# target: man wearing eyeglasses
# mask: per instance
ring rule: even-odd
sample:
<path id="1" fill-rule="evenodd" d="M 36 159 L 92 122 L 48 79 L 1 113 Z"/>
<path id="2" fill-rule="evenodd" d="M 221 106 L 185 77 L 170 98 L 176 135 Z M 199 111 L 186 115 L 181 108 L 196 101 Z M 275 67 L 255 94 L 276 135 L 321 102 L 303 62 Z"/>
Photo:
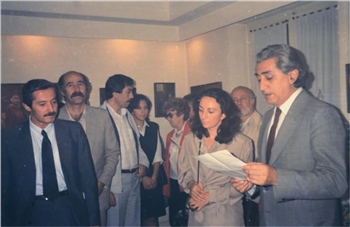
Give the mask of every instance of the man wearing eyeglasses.
<path id="1" fill-rule="evenodd" d="M 108 211 L 107 216 L 107 226 L 141 226 L 141 206 L 140 183 L 141 178 L 145 176 L 149 162 L 147 157 L 140 145 L 139 140 L 139 131 L 130 112 L 127 109 L 133 96 L 134 80 L 127 76 L 121 74 L 117 74 L 108 78 L 105 87 L 105 95 L 106 99 L 100 108 L 107 110 L 111 119 L 115 131 L 115 135 L 120 145 L 121 155 L 121 161 L 113 178 L 111 187 L 110 200 L 111 207 Z"/>
<path id="2" fill-rule="evenodd" d="M 231 91 L 231 96 L 240 111 L 241 125 L 241 129 L 242 133 L 248 136 L 253 140 L 254 150 L 254 160 L 256 160 L 258 156 L 257 145 L 260 127 L 262 118 L 260 113 L 256 109 L 256 97 L 253 91 L 247 87 L 242 86 L 238 86 Z M 250 196 L 248 195 L 243 197 L 244 219 L 246 226 L 259 226 L 259 209 L 258 204 L 260 199 L 257 193 L 255 194 L 251 193 L 254 194 Z"/>

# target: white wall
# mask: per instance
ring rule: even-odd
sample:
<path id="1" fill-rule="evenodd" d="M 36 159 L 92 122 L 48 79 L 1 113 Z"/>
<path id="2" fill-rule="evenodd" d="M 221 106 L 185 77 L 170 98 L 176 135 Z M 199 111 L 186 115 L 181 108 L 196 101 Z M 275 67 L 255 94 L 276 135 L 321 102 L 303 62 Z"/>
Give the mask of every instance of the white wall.
<path id="1" fill-rule="evenodd" d="M 99 88 L 103 88 L 108 77 L 117 73 L 121 73 L 132 77 L 136 82 L 137 92 L 147 95 L 154 104 L 153 82 L 176 82 L 176 95 L 180 97 L 184 96 L 189 91 L 187 82 L 186 61 L 186 51 L 184 43 L 161 42 L 150 42 L 127 40 L 114 40 L 92 39 L 42 37 L 30 36 L 10 36 L 2 35 L 2 66 L 1 77 L 2 83 L 24 83 L 33 78 L 44 78 L 53 82 L 57 82 L 59 77 L 67 71 L 72 70 L 80 71 L 88 76 L 93 86 L 90 102 L 92 106 L 99 106 Z M 167 121 L 162 118 L 154 118 L 154 110 L 151 114 L 151 119 L 160 124 L 162 135 L 171 130 Z"/>
<path id="2" fill-rule="evenodd" d="M 191 39 L 187 43 L 187 59 L 188 81 L 189 87 L 194 85 L 205 84 L 215 82 L 222 82 L 223 86 L 223 89 L 230 93 L 235 86 L 242 85 L 248 85 L 248 55 L 246 42 L 247 38 L 246 25 L 235 24 Z"/>

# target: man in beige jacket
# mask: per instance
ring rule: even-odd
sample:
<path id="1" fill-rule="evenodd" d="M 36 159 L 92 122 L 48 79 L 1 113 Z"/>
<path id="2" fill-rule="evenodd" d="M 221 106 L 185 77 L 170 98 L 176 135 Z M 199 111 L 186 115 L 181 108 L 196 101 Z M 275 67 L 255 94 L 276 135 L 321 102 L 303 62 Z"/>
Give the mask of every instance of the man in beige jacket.
<path id="1" fill-rule="evenodd" d="M 258 140 L 259 132 L 260 127 L 262 118 L 260 113 L 256 111 L 256 97 L 253 91 L 247 87 L 242 86 L 238 86 L 231 91 L 231 96 L 241 113 L 241 129 L 242 133 L 246 135 L 252 139 L 254 144 L 254 160 L 256 160 L 258 156 L 257 144 Z M 258 211 L 259 196 L 257 193 L 252 195 L 243 197 L 244 217 L 246 226 L 259 226 L 259 209 Z"/>

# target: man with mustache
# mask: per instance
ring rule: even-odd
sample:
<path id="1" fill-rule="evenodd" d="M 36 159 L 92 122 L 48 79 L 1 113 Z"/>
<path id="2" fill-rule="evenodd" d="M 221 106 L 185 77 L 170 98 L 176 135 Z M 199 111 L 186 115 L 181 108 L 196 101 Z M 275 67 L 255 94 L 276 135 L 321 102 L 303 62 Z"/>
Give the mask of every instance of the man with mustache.
<path id="1" fill-rule="evenodd" d="M 262 118 L 260 113 L 256 109 L 256 97 L 253 91 L 247 87 L 242 86 L 238 86 L 231 91 L 231 96 L 240 111 L 241 125 L 241 129 L 242 133 L 248 136 L 253 140 L 254 150 L 254 160 L 257 160 L 258 156 L 258 152 L 257 147 L 258 137 Z M 246 226 L 259 226 L 259 210 L 258 206 L 259 200 L 258 193 L 252 194 L 247 193 L 243 198 L 244 218 Z"/>
<path id="2" fill-rule="evenodd" d="M 60 109 L 58 118 L 78 122 L 82 125 L 87 135 L 98 181 L 99 202 L 100 208 L 101 226 L 106 226 L 107 210 L 109 207 L 109 195 L 112 178 L 115 173 L 118 162 L 118 158 L 120 154 L 119 146 L 114 135 L 114 130 L 109 117 L 107 111 L 99 108 L 92 107 L 86 104 L 88 100 L 91 90 L 91 84 L 87 76 L 79 72 L 69 71 L 64 74 L 59 78 L 58 85 L 61 94 L 65 102 L 65 106 Z"/>
<path id="3" fill-rule="evenodd" d="M 86 135 L 80 124 L 63 120 L 56 119 L 58 105 L 56 88 L 54 84 L 42 79 L 34 79 L 26 83 L 22 89 L 23 105 L 30 114 L 29 120 L 15 126 L 2 131 L 1 150 L 1 226 L 100 226 L 97 181 Z"/>
<path id="4" fill-rule="evenodd" d="M 133 117 L 131 113 L 127 109 L 133 96 L 134 80 L 127 76 L 121 74 L 117 74 L 108 78 L 105 87 L 105 100 L 101 108 L 107 110 L 112 120 L 116 137 L 120 145 L 121 155 L 121 161 L 117 168 L 116 174 L 113 178 L 111 187 L 110 200 L 112 207 L 108 210 L 107 219 L 107 226 L 140 226 L 141 216 L 140 180 L 146 173 L 149 162 L 147 157 L 140 145 L 139 140 L 140 135 Z"/>
<path id="5" fill-rule="evenodd" d="M 280 44 L 274 44 L 266 47 L 256 55 L 256 76 L 261 90 L 268 104 L 275 106 L 264 114 L 259 134 L 258 145 L 259 154 L 258 162 L 250 162 L 242 167 L 247 174 L 246 180 L 233 179 L 232 184 L 238 191 L 243 192 L 249 190 L 253 185 L 260 185 L 260 201 L 259 206 L 260 226 L 340 226 L 340 199 L 348 188 L 345 146 L 345 129 L 341 117 L 334 107 L 313 97 L 304 88 L 310 72 L 305 57 L 302 52 L 288 45 Z"/>

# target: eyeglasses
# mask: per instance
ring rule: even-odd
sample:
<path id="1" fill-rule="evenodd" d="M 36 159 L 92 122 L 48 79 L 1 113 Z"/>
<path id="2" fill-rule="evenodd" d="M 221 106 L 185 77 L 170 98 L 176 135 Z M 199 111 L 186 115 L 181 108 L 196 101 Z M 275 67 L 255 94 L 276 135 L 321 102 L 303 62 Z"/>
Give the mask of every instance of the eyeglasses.
<path id="1" fill-rule="evenodd" d="M 164 117 L 167 119 L 168 118 L 173 118 L 174 115 L 176 115 L 176 113 L 172 114 L 174 113 L 169 113 L 171 112 L 167 113 Z"/>

